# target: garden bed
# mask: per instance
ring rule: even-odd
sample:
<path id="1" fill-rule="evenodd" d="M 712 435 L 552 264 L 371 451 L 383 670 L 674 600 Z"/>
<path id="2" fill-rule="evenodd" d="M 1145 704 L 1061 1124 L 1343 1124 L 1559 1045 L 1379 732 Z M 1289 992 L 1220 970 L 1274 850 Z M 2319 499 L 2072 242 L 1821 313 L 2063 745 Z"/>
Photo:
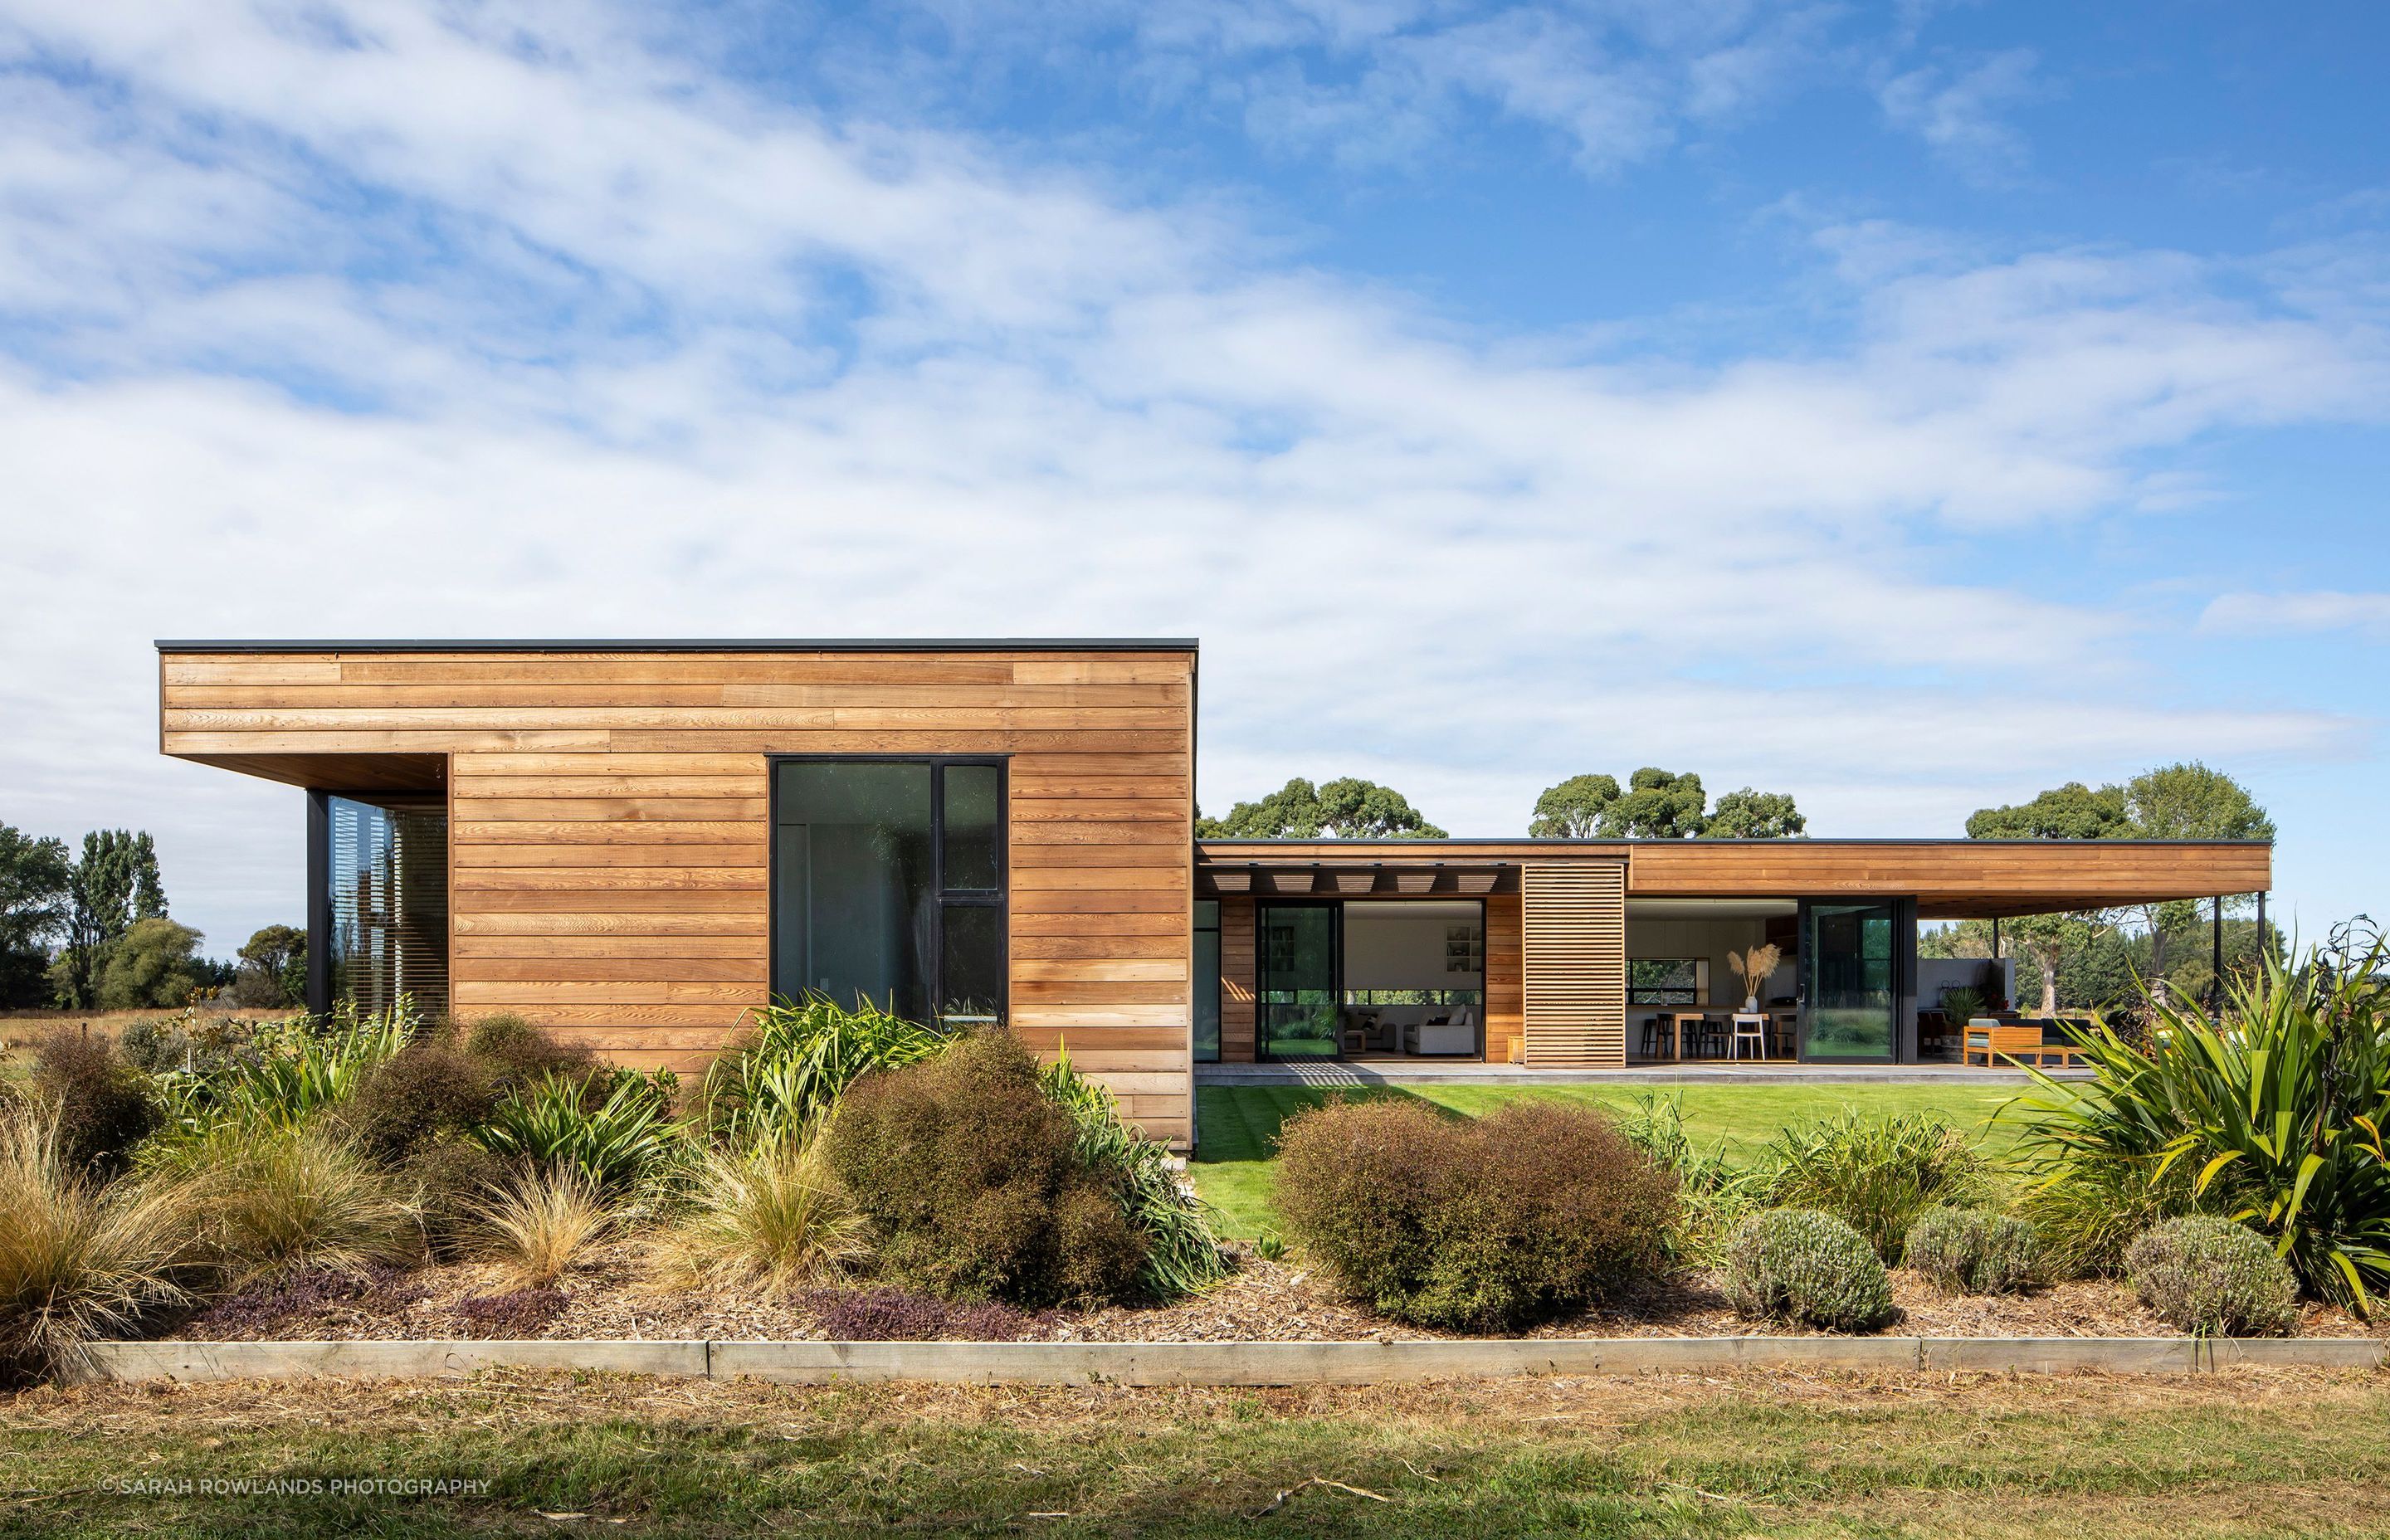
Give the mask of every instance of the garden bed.
<path id="1" fill-rule="evenodd" d="M 563 1279 L 553 1299 L 521 1299 L 495 1268 L 479 1264 L 441 1265 L 382 1277 L 371 1284 L 288 1290 L 279 1302 L 262 1292 L 236 1296 L 161 1334 L 176 1341 L 430 1341 L 479 1336 L 552 1340 L 823 1341 L 833 1337 L 803 1298 L 738 1287 L 697 1286 L 654 1268 L 635 1242 L 604 1247 Z M 1030 1318 L 1020 1340 L 1052 1341 L 1339 1341 L 1462 1339 L 1467 1335 L 1398 1325 L 1340 1298 L 1298 1267 L 1247 1255 L 1225 1282 L 1171 1305 L 1050 1313 Z M 1954 1338 L 2019 1337 L 2152 1338 L 2177 1334 L 2116 1282 L 2079 1279 L 2018 1296 L 1945 1295 L 1905 1269 L 1894 1271 L 1894 1293 L 1900 1314 L 1883 1334 Z M 1708 1274 L 1694 1273 L 1655 1282 L 1631 1298 L 1563 1316 L 1523 1334 L 1530 1338 L 1826 1336 L 1796 1326 L 1741 1320 Z M 2384 1328 L 2311 1302 L 2303 1306 L 2295 1336 L 2382 1338 Z"/>

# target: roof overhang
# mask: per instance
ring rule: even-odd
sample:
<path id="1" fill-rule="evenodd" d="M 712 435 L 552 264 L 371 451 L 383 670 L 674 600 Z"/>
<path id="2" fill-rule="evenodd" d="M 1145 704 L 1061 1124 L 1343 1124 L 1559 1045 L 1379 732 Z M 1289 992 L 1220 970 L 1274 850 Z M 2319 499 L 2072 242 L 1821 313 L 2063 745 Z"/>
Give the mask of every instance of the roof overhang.
<path id="1" fill-rule="evenodd" d="M 1199 651 L 1200 644 L 1195 638 L 750 638 L 714 639 L 310 639 L 156 640 L 158 652 L 207 654 L 373 653 L 612 653 L 684 652 L 705 653 L 782 652 L 820 653 L 1106 651 Z"/>
<path id="2" fill-rule="evenodd" d="M 1529 864 L 1625 863 L 1629 898 L 1915 898 L 1924 918 L 1999 918 L 2261 892 L 2271 888 L 2271 845 L 2261 841 L 1878 840 L 1780 840 L 1776 841 L 1590 841 L 1549 840 L 1343 841 L 1204 841 L 1198 843 L 1198 891 L 1336 894 L 1332 873 L 1358 884 L 1361 873 L 1433 870 L 1496 871 L 1492 892 L 1516 891 L 1518 872 Z M 1373 879 L 1352 896 L 1386 896 L 1389 891 Z M 1221 887 L 1221 873 L 1242 872 L 1240 888 Z"/>

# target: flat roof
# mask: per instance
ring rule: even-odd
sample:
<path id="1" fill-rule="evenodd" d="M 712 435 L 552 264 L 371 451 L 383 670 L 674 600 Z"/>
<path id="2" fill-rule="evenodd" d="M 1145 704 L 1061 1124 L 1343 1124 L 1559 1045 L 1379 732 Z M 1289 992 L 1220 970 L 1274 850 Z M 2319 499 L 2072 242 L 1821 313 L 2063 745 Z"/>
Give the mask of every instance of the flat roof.
<path id="1" fill-rule="evenodd" d="M 754 652 L 1197 651 L 1201 646 L 1196 638 L 682 638 L 266 639 L 158 639 L 154 645 L 160 652 L 264 653 L 327 652 Z"/>

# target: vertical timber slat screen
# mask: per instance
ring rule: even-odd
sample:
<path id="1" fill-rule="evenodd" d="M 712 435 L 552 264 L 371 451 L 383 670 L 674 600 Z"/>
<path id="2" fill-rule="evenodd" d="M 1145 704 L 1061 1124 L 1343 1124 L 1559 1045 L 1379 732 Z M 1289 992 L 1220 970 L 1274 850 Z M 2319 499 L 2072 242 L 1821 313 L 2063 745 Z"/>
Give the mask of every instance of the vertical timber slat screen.
<path id="1" fill-rule="evenodd" d="M 1625 1062 L 1625 864 L 1587 862 L 1568 865 L 1528 863 L 1523 873 L 1523 1022 L 1526 1063 L 1532 1067 L 1620 1064 Z"/>

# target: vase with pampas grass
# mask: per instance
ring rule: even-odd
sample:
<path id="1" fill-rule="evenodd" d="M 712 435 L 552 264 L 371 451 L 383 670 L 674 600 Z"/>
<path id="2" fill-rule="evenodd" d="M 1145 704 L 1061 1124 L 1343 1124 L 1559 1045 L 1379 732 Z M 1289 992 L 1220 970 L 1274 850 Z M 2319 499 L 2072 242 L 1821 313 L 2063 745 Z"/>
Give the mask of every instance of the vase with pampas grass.
<path id="1" fill-rule="evenodd" d="M 1741 954 L 1729 951 L 1728 957 L 1730 969 L 1743 978 L 1748 992 L 1742 1007 L 1746 1013 L 1758 1010 L 1758 993 L 1780 961 L 1781 954 L 1779 947 L 1771 943 L 1761 943 Z"/>

